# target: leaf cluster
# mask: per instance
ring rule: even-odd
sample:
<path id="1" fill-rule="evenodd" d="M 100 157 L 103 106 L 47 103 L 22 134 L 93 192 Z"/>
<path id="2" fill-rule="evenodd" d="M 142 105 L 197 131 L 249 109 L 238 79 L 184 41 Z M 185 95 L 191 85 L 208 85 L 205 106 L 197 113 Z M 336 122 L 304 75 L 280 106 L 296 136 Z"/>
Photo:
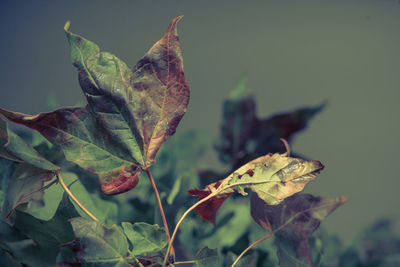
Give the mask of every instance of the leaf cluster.
<path id="1" fill-rule="evenodd" d="M 242 79 L 223 104 L 223 117 L 220 137 L 214 142 L 220 161 L 226 165 L 224 170 L 205 169 L 201 162 L 204 150 L 209 140 L 203 132 L 195 131 L 173 136 L 187 108 L 190 92 L 183 70 L 183 57 L 176 24 L 182 17 L 173 18 L 166 32 L 132 68 L 111 53 L 102 51 L 95 43 L 69 30 L 70 24 L 66 24 L 65 31 L 71 50 L 71 59 L 78 72 L 79 82 L 87 101 L 85 107 L 66 107 L 33 116 L 0 108 L 0 113 L 10 121 L 24 125 L 36 131 L 14 133 L 0 116 L 0 266 L 176 266 L 181 264 L 201 266 L 342 266 L 393 266 L 398 260 L 399 241 L 387 231 L 388 222 L 382 222 L 373 228 L 377 235 L 364 236 L 362 249 L 352 246 L 342 251 L 334 237 L 318 233 L 313 235 L 323 219 L 346 201 L 346 196 L 332 199 L 300 193 L 324 167 L 319 160 L 304 160 L 295 153 L 291 157 L 288 145 L 297 133 L 305 128 L 311 119 L 323 109 L 324 105 L 277 113 L 267 118 L 259 118 L 256 113 L 256 102 L 247 87 L 246 80 Z M 178 225 L 171 237 L 166 221 Z M 247 248 L 254 248 L 244 256 L 240 255 Z M 156 178 L 159 195 L 151 174 Z M 148 174 L 149 182 L 144 179 L 144 174 Z M 193 208 L 198 212 L 188 214 Z M 157 205 L 165 214 L 159 212 Z"/>

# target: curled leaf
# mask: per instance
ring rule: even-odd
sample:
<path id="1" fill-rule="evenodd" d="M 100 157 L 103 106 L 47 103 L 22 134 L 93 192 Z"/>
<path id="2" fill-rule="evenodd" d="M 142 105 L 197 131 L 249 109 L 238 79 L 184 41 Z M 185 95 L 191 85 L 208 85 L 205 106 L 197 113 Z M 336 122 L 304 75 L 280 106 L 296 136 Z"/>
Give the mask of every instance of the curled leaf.
<path id="1" fill-rule="evenodd" d="M 277 154 L 269 154 L 256 159 L 244 165 L 224 179 L 212 184 L 201 190 L 197 189 L 190 190 L 188 194 L 197 196 L 200 200 L 212 194 L 214 196 L 207 201 L 199 205 L 196 209 L 204 219 L 214 223 L 217 210 L 222 204 L 233 192 L 237 192 L 245 196 L 247 193 L 244 189 L 249 189 L 258 194 L 260 198 L 270 205 L 277 205 L 286 198 L 298 192 L 302 191 L 307 184 L 315 178 L 315 177 L 324 167 L 321 162 L 316 160 L 306 161 L 299 158 L 288 157 L 286 154 Z"/>

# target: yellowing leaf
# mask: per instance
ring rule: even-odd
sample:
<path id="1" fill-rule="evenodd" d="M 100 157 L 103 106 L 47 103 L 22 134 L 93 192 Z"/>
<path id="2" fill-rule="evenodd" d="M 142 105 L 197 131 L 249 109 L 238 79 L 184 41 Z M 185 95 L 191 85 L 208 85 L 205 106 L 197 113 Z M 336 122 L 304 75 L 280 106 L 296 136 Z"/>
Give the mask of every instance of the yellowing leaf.
<path id="1" fill-rule="evenodd" d="M 315 178 L 315 177 L 324 167 L 321 162 L 315 160 L 307 161 L 297 158 L 289 157 L 284 154 L 269 154 L 256 159 L 248 163 L 241 167 L 224 179 L 207 186 L 204 190 L 194 189 L 190 190 L 189 194 L 197 196 L 200 200 L 212 194 L 212 198 L 200 205 L 196 209 L 204 219 L 214 222 L 216 213 L 218 209 L 226 199 L 235 191 L 243 195 L 247 195 L 245 189 L 249 189 L 258 194 L 260 198 L 270 205 L 277 205 L 286 198 L 298 192 L 302 191 L 307 184 Z"/>

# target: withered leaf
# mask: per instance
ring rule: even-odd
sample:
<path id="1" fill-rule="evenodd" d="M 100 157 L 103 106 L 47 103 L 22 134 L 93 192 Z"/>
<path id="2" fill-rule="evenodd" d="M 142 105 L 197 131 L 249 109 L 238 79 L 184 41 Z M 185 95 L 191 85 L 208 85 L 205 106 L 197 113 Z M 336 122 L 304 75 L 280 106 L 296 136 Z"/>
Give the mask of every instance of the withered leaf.
<path id="1" fill-rule="evenodd" d="M 140 172 L 152 164 L 157 152 L 164 141 L 170 136 L 174 134 L 177 127 L 186 110 L 189 99 L 189 88 L 183 72 L 183 64 L 182 53 L 176 28 L 176 24 L 183 17 L 178 17 L 173 19 L 165 34 L 145 55 L 132 70 L 122 61 L 111 53 L 101 51 L 97 45 L 69 31 L 69 23 L 64 27 L 71 49 L 71 58 L 73 63 L 79 71 L 79 81 L 88 103 L 85 108 L 65 108 L 47 113 L 40 113 L 34 116 L 0 109 L 1 113 L 9 119 L 38 131 L 51 142 L 61 147 L 67 160 L 74 162 L 83 168 L 98 175 L 102 190 L 105 194 L 118 194 L 129 190 L 136 186 Z"/>
<path id="2" fill-rule="evenodd" d="M 232 169 L 236 169 L 247 162 L 268 153 L 280 153 L 284 152 L 284 147 L 280 141 L 280 138 L 284 138 L 290 143 L 295 134 L 304 129 L 309 121 L 324 108 L 325 104 L 314 107 L 308 107 L 286 112 L 279 113 L 265 119 L 257 118 L 255 99 L 248 89 L 246 80 L 244 77 L 233 91 L 223 105 L 223 118 L 220 136 L 216 142 L 215 147 L 217 150 L 220 158 L 224 163 L 231 164 Z"/>
<path id="3" fill-rule="evenodd" d="M 280 262 L 280 266 L 288 267 L 313 266 L 313 263 L 309 246 L 307 241 L 311 235 L 319 226 L 322 220 L 337 208 L 348 200 L 348 197 L 333 198 L 333 199 L 318 197 L 308 194 L 296 194 L 286 199 L 278 205 L 269 205 L 262 200 L 257 194 L 253 194 L 251 198 L 251 214 L 253 218 L 258 224 L 271 233 L 275 234 L 275 243 L 278 249 L 278 255 Z"/>
<path id="4" fill-rule="evenodd" d="M 324 167 L 321 162 L 315 160 L 307 161 L 297 158 L 289 157 L 284 154 L 275 153 L 277 154 L 268 154 L 258 158 L 244 165 L 235 171 L 226 178 L 213 184 L 209 185 L 203 190 L 195 189 L 190 190 L 188 194 L 196 196 L 201 200 L 211 194 L 215 195 L 205 202 L 199 205 L 196 209 L 203 218 L 215 224 L 216 212 L 222 204 L 233 192 L 237 192 L 243 195 L 247 195 L 246 189 L 250 189 L 255 192 L 267 203 L 271 205 L 277 205 L 286 198 L 298 192 L 302 191 L 307 184 L 315 178 L 315 177 Z"/>

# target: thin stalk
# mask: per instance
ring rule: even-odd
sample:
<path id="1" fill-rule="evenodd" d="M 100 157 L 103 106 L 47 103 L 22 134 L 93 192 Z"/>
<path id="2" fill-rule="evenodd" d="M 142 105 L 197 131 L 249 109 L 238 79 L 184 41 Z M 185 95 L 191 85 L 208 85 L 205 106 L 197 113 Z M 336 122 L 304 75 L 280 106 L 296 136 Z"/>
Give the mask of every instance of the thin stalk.
<path id="1" fill-rule="evenodd" d="M 61 172 L 57 172 L 55 173 L 63 188 L 67 193 L 80 208 L 90 217 L 94 220 L 94 221 L 99 222 L 99 221 L 91 212 L 86 209 L 83 205 L 75 196 L 70 190 L 66 184 L 65 183 L 60 173 Z"/>
<path id="2" fill-rule="evenodd" d="M 245 253 L 258 244 L 262 242 L 272 236 L 273 236 L 273 233 L 270 233 L 268 234 L 262 238 L 256 241 L 246 248 L 236 259 L 231 266 L 232 267 L 233 267 L 238 263 L 240 259 Z"/>
<path id="3" fill-rule="evenodd" d="M 176 225 L 170 240 L 168 246 L 164 259 L 163 264 L 163 266 L 166 266 L 166 264 L 170 250 L 171 250 L 172 244 L 176 236 L 178 228 L 186 216 L 194 209 L 198 206 L 211 198 L 215 196 L 217 191 L 214 191 L 214 192 L 197 202 L 188 209 L 185 212 L 181 217 Z"/>
<path id="4" fill-rule="evenodd" d="M 187 261 L 178 261 L 173 263 L 174 265 L 185 264 L 196 263 L 196 261 L 194 260 L 191 260 Z"/>
<path id="5" fill-rule="evenodd" d="M 167 234 L 169 243 L 171 242 L 171 238 L 167 222 L 162 205 L 159 193 L 154 180 L 150 171 L 148 168 L 144 169 L 148 177 L 153 188 L 154 192 L 156 196 L 157 202 L 160 212 L 164 226 L 166 233 Z M 174 256 L 175 253 L 173 248 L 172 246 L 171 253 Z"/>

